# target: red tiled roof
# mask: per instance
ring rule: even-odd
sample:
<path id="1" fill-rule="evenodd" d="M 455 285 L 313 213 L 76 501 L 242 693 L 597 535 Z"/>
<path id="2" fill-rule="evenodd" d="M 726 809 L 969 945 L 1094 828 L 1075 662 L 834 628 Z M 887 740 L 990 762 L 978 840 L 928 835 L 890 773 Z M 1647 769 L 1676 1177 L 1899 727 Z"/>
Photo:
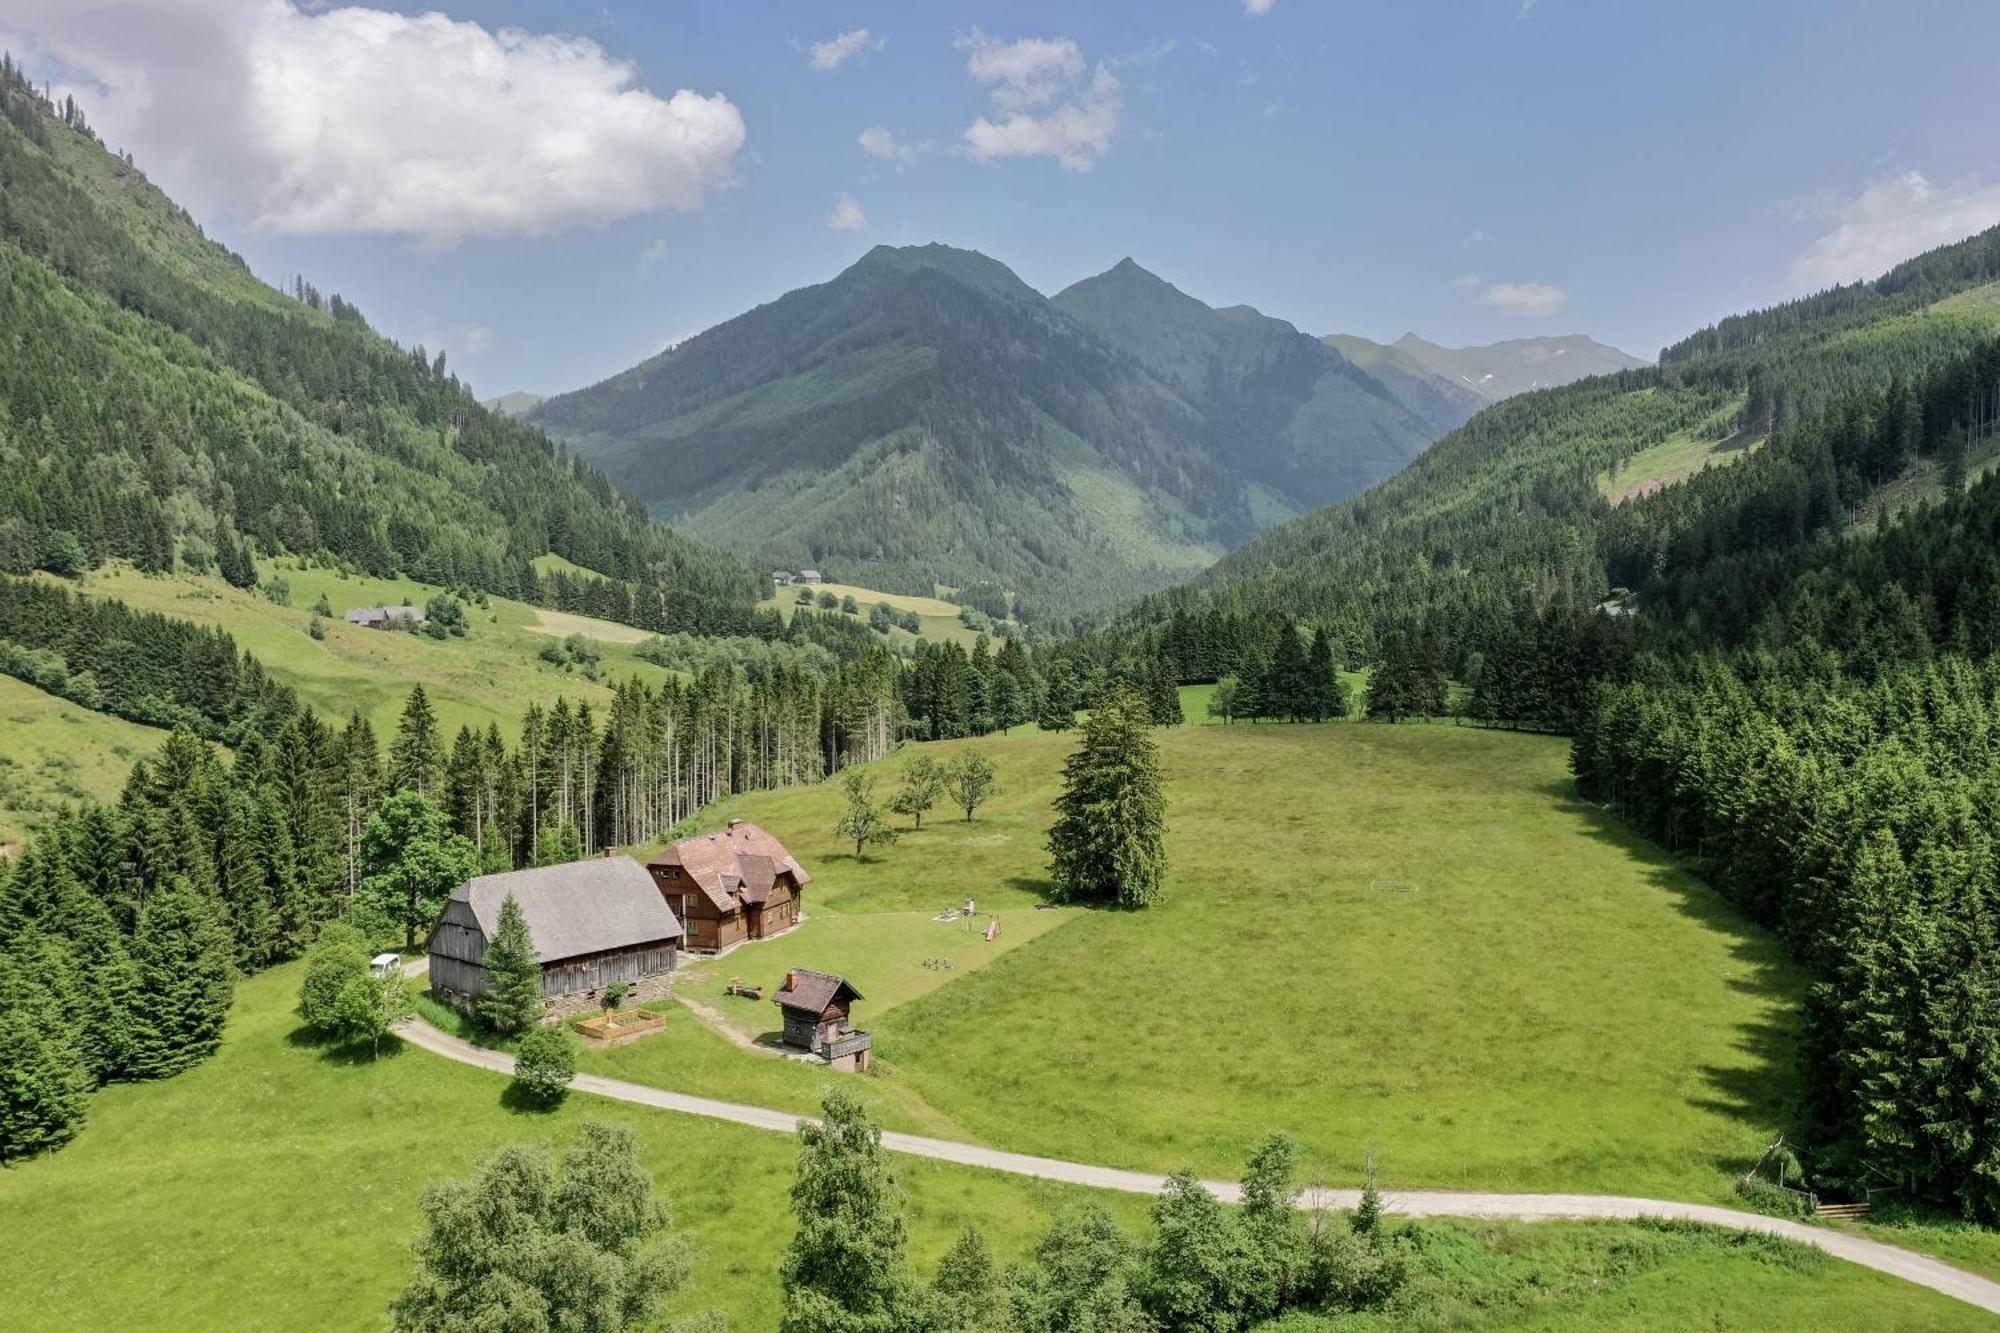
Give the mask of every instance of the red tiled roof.
<path id="1" fill-rule="evenodd" d="M 759 905 L 766 901 L 779 873 L 791 873 L 798 888 L 807 885 L 811 877 L 774 836 L 752 823 L 736 822 L 721 832 L 685 839 L 668 847 L 647 864 L 651 867 L 680 867 L 720 912 L 728 913 L 743 905 Z"/>

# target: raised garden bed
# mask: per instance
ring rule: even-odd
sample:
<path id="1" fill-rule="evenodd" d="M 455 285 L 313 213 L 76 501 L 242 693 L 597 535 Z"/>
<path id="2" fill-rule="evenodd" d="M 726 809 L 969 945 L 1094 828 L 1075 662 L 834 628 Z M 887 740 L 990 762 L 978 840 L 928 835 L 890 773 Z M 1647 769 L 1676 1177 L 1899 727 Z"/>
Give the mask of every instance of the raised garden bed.
<path id="1" fill-rule="evenodd" d="M 616 1042 L 636 1038 L 664 1028 L 667 1019 L 663 1012 L 645 1009 L 634 1009 L 595 1014 L 575 1021 L 573 1028 L 580 1034 L 595 1041 Z"/>

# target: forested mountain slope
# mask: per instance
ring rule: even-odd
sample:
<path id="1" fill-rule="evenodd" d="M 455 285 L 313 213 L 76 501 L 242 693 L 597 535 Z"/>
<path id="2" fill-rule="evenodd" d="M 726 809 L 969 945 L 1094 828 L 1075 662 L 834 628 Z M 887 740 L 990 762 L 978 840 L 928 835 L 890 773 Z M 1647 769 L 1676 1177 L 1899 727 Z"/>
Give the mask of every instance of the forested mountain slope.
<path id="1" fill-rule="evenodd" d="M 876 249 L 834 279 L 751 311 L 594 387 L 546 401 L 533 416 L 690 533 L 768 563 L 819 566 L 840 578 L 894 591 L 929 593 L 935 583 L 997 582 L 1046 614 L 1108 604 L 1194 572 L 1264 527 L 1393 472 L 1435 433 L 1367 375 L 1288 326 L 1247 311 L 1214 312 L 1128 264 L 1049 301 L 985 255 L 933 245 Z M 1122 337 L 1162 304 L 1177 312 L 1171 352 Z"/>
<path id="2" fill-rule="evenodd" d="M 1370 659 L 1383 631 L 1398 627 L 1434 641 L 1455 670 L 1496 629 L 1516 619 L 1520 598 L 1543 606 L 1558 597 L 1586 606 L 1714 550 L 1716 541 L 1799 543 L 1836 530 L 1879 490 L 1938 460 L 1978 464 L 1964 435 L 1913 414 L 1929 376 L 1942 374 L 2000 329 L 1994 306 L 1976 294 L 2000 277 L 2000 231 L 1911 260 L 1882 278 L 1726 322 L 1666 351 L 1661 364 L 1520 395 L 1486 409 L 1395 477 L 1356 497 L 1262 534 L 1188 586 L 1147 599 L 1124 623 L 1157 624 L 1175 610 L 1295 615 L 1333 629 L 1359 661 Z M 1726 446 L 1735 465 L 1703 469 L 1616 507 L 1606 497 L 1605 480 L 1658 454 Z M 1810 443 L 1830 430 L 1856 441 L 1831 451 Z"/>
<path id="3" fill-rule="evenodd" d="M 353 306 L 301 283 L 288 295 L 264 285 L 126 161 L 97 141 L 73 106 L 50 107 L 8 63 L 0 73 L 0 461 L 0 569 L 70 571 L 119 555 L 149 570 L 185 564 L 254 579 L 246 538 L 266 551 L 335 556 L 365 570 L 525 594 L 534 584 L 530 560 L 550 550 L 617 579 L 665 587 L 687 604 L 711 607 L 725 620 L 746 614 L 758 586 L 745 569 L 656 524 L 597 473 L 560 457 L 541 432 L 481 408 L 438 356 L 403 349 L 373 333 Z"/>

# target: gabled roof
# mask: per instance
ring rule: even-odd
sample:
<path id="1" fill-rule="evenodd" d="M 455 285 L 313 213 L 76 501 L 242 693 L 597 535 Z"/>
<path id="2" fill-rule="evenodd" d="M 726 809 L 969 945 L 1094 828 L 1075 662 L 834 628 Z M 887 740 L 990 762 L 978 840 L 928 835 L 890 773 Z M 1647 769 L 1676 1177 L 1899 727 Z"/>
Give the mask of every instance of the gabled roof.
<path id="1" fill-rule="evenodd" d="M 766 901 L 779 873 L 789 873 L 801 889 L 812 878 L 775 837 L 755 824 L 733 820 L 728 828 L 716 833 L 685 839 L 666 848 L 648 864 L 652 867 L 678 866 L 691 878 L 718 911 L 726 913 L 745 905 L 760 905 Z"/>
<path id="2" fill-rule="evenodd" d="M 345 614 L 345 618 L 349 623 L 362 624 L 384 623 L 393 619 L 407 620 L 417 624 L 426 621 L 426 613 L 421 609 L 413 606 L 397 605 L 349 609 Z"/>
<path id="3" fill-rule="evenodd" d="M 865 998 L 841 976 L 795 967 L 787 973 L 783 987 L 774 996 L 775 1002 L 782 1008 L 819 1014 L 837 999 L 859 1000 Z"/>
<path id="4" fill-rule="evenodd" d="M 521 908 L 540 961 L 545 964 L 583 955 L 677 939 L 685 932 L 648 872 L 630 857 L 618 855 L 476 877 L 454 891 L 451 899 L 468 904 L 489 944 L 497 931 L 502 904 L 511 894 Z"/>

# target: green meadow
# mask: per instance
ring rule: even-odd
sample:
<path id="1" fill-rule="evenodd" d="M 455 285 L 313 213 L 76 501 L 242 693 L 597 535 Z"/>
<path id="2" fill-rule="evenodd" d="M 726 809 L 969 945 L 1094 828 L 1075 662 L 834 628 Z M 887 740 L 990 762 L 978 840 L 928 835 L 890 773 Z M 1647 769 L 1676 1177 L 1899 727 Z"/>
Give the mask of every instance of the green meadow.
<path id="1" fill-rule="evenodd" d="M 87 799 L 108 800 L 116 798 L 135 759 L 155 749 L 166 734 L 160 730 L 92 711 L 13 678 L 0 675 L 0 811 L 0 848 L 18 841 L 38 818 L 69 804 Z"/>
<path id="2" fill-rule="evenodd" d="M 420 607 L 443 589 L 406 579 L 381 579 L 283 560 L 259 562 L 262 584 L 281 578 L 290 586 L 285 605 L 273 603 L 261 589 L 237 590 L 215 578 L 185 575 L 148 575 L 116 563 L 88 575 L 79 585 L 84 592 L 226 630 L 306 703 L 338 719 L 361 710 L 384 737 L 390 732 L 412 686 L 423 684 L 448 734 L 464 724 L 480 729 L 496 722 L 511 743 L 529 703 L 551 704 L 559 696 L 603 707 L 611 697 L 610 684 L 637 675 L 656 682 L 668 673 L 636 656 L 634 645 L 648 637 L 630 626 L 546 610 L 503 598 L 492 598 L 487 608 L 468 604 L 468 635 L 440 640 L 417 634 L 349 626 L 342 617 L 352 608 L 409 603 Z M 581 634 L 600 657 L 596 680 L 542 661 L 541 649 L 573 633 Z M 321 641 L 308 633 L 315 604 L 323 595 L 332 612 Z"/>
<path id="3" fill-rule="evenodd" d="M 879 1002 L 857 1006 L 857 1021 L 876 1032 L 877 1082 L 987 1144 L 1137 1168 L 1227 1171 L 1272 1127 L 1289 1128 L 1347 1184 L 1372 1150 L 1389 1185 L 1600 1191 L 1731 1201 L 1733 1180 L 1787 1123 L 1795 1097 L 1793 1016 L 1805 983 L 1770 936 L 1744 923 L 1708 888 L 1570 793 L 1561 740 L 1465 727 L 1241 724 L 1160 732 L 1169 799 L 1167 900 L 1149 911 L 1037 913 L 1057 772 L 1074 736 L 1036 733 L 947 744 L 930 753 L 983 748 L 998 766 L 1002 793 L 970 825 L 941 809 L 894 845 L 860 859 L 831 833 L 842 798 L 833 785 L 746 795 L 711 810 L 705 823 L 741 814 L 774 831 L 813 872 L 808 922 L 782 940 L 689 970 L 712 995 L 729 973 L 755 982 L 792 964 L 841 970 Z M 914 964 L 944 952 L 953 927 L 929 918 L 969 895 L 1002 917 L 1002 942 L 908 986 Z M 876 765 L 889 795 L 910 749 Z M 767 1022 L 751 1005 L 740 1022 L 746 1032 Z"/>

